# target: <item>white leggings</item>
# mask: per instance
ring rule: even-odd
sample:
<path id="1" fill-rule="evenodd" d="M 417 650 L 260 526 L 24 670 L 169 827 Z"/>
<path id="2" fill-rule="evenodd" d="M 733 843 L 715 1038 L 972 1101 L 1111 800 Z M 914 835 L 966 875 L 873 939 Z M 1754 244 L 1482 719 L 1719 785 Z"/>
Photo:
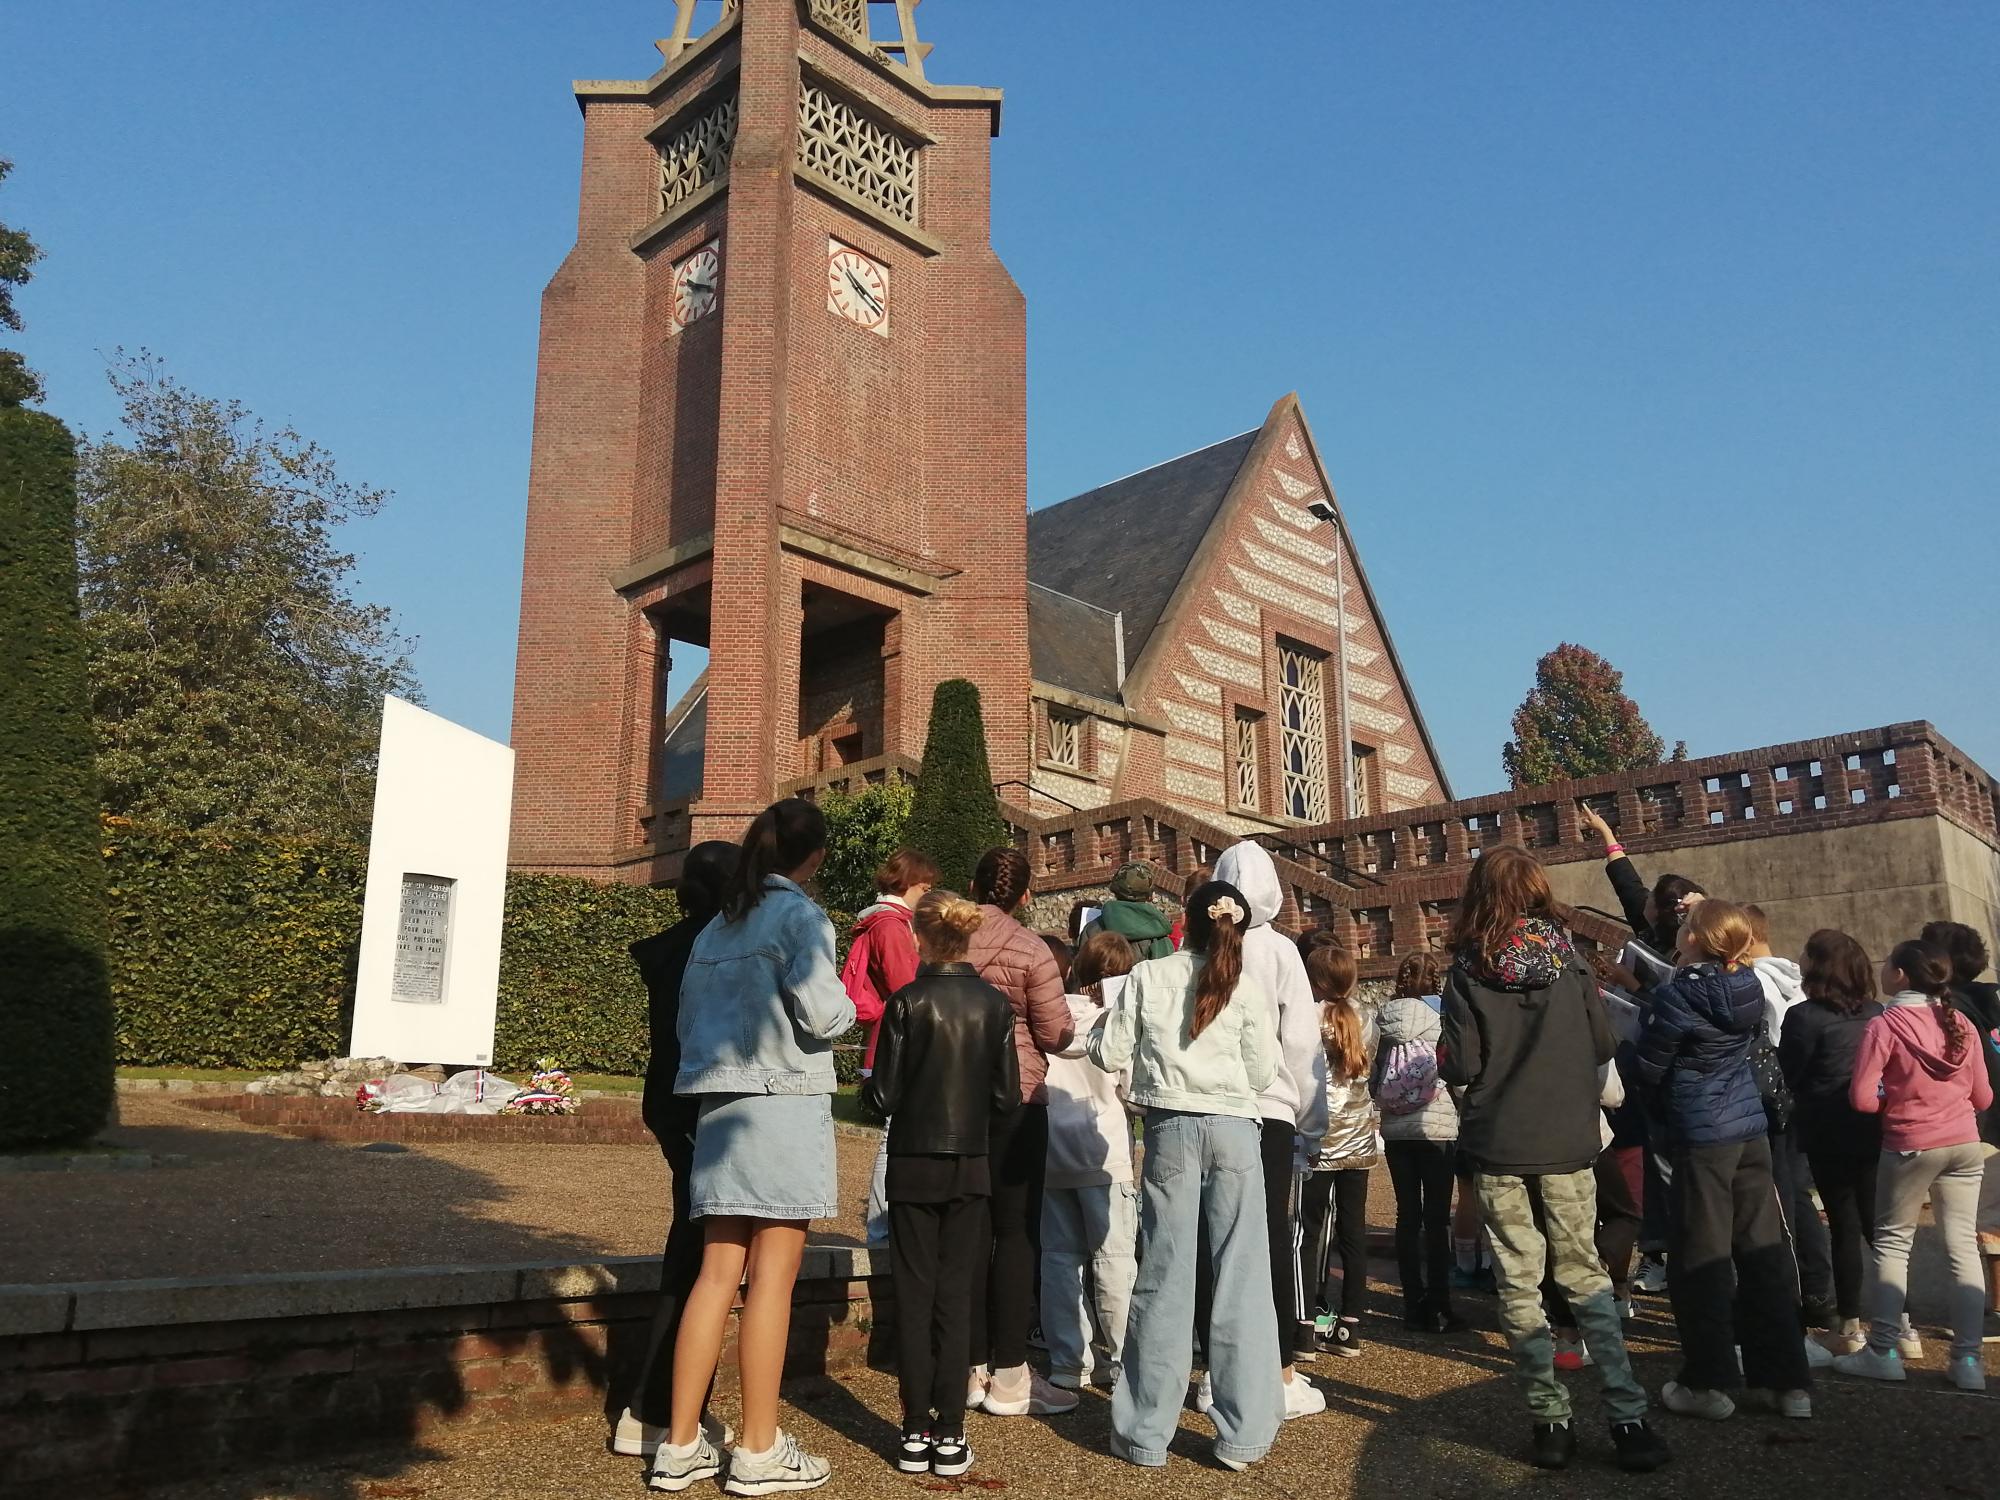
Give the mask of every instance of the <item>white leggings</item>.
<path id="1" fill-rule="evenodd" d="M 1954 1357 L 1981 1355 L 1986 1292 L 1976 1224 L 1986 1148 L 1977 1142 L 1913 1152 L 1883 1151 L 1878 1174 L 1877 1221 L 1872 1247 L 1871 1317 L 1870 1347 L 1881 1354 L 1893 1349 L 1904 1325 L 1909 1260 L 1918 1218 L 1928 1195 L 1954 1280 L 1949 1303 Z"/>

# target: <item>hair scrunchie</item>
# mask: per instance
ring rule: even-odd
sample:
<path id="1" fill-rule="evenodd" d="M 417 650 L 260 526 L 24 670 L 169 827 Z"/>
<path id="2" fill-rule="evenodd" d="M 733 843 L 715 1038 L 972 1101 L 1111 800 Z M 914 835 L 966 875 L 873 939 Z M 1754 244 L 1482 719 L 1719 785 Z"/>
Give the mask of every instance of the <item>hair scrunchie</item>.
<path id="1" fill-rule="evenodd" d="M 1221 921 L 1225 920 L 1241 925 L 1245 919 L 1245 914 L 1241 907 L 1232 898 L 1225 896 L 1214 901 L 1208 906 L 1206 914 L 1211 921 Z"/>

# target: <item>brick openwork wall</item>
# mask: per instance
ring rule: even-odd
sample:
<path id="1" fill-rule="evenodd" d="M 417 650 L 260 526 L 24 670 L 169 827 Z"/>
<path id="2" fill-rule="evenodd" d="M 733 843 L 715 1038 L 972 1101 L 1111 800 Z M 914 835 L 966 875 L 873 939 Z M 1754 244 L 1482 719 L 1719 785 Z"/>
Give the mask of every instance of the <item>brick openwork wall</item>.
<path id="1" fill-rule="evenodd" d="M 621 1398 L 641 1356 L 658 1286 L 657 1260 L 628 1257 L 589 1265 L 477 1266 L 0 1289 L 0 1495 L 49 1497 L 142 1492 L 151 1483 L 289 1460 L 418 1442 L 436 1427 L 598 1407 Z M 873 1282 L 866 1251 L 809 1246 L 796 1293 L 787 1375 L 820 1374 L 861 1363 L 882 1346 L 891 1298 Z M 719 1377 L 733 1379 L 733 1362 L 726 1358 Z"/>

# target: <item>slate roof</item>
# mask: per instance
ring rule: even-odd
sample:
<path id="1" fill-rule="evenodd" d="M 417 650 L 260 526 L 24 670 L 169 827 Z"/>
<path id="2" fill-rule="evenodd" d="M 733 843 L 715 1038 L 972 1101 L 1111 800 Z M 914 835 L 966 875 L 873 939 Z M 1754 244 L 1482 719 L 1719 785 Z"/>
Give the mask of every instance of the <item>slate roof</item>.
<path id="1" fill-rule="evenodd" d="M 1127 665 L 1138 660 L 1262 429 L 1255 429 L 1029 514 L 1029 578 L 1036 585 L 1029 595 L 1031 659 L 1036 678 L 1116 702 L 1116 670 L 1108 619 L 1101 630 L 1086 629 L 1076 601 L 1123 613 Z"/>
<path id="2" fill-rule="evenodd" d="M 1028 602 L 1031 667 L 1034 678 L 1084 695 L 1115 702 L 1120 701 L 1114 614 L 1030 581 Z"/>

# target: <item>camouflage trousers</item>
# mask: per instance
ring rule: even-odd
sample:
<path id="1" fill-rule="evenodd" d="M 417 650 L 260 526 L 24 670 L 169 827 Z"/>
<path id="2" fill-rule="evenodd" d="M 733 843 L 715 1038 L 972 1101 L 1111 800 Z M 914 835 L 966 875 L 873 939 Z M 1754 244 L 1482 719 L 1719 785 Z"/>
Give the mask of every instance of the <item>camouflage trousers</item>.
<path id="1" fill-rule="evenodd" d="M 1552 1340 L 1540 1288 L 1547 1272 L 1568 1299 L 1600 1379 L 1610 1420 L 1620 1423 L 1645 1417 L 1649 1398 L 1632 1373 L 1611 1285 L 1595 1248 L 1596 1197 L 1594 1172 L 1587 1169 L 1573 1173 L 1525 1177 L 1479 1172 L 1476 1187 L 1496 1263 L 1501 1319 L 1532 1414 L 1540 1421 L 1565 1421 L 1571 1414 L 1569 1395 L 1554 1370 Z"/>

